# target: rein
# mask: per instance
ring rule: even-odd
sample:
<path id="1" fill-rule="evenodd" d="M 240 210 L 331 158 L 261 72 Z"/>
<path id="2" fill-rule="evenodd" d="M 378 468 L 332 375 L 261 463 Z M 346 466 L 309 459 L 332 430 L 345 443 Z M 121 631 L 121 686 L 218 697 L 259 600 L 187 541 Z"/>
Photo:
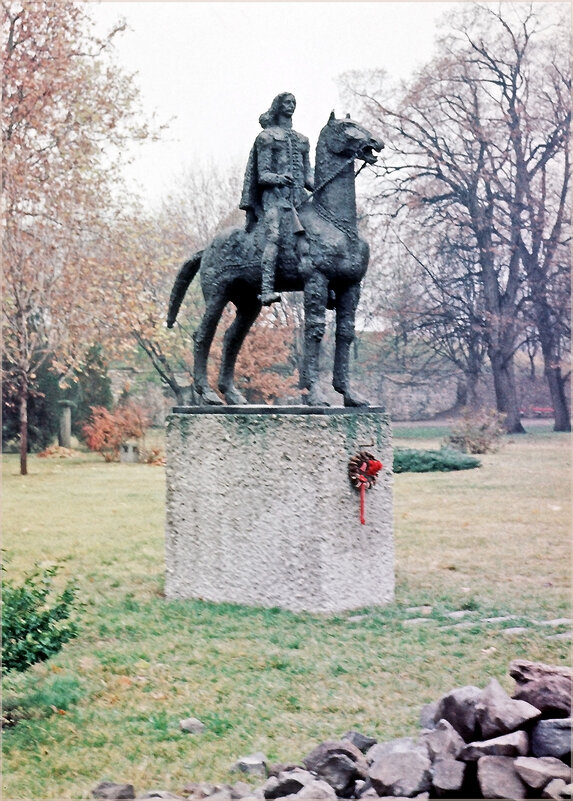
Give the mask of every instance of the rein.
<path id="1" fill-rule="evenodd" d="M 344 161 L 340 167 L 330 176 L 325 180 L 317 187 L 313 191 L 313 196 L 318 192 L 325 188 L 328 184 L 332 182 L 349 164 L 354 162 L 355 156 L 353 155 Z"/>
<path id="2" fill-rule="evenodd" d="M 340 222 L 337 218 L 323 207 L 315 200 L 313 207 L 322 218 L 333 225 L 352 240 L 358 240 L 358 232 L 353 228 Z M 342 173 L 347 166 L 355 160 L 354 155 L 344 161 L 340 167 L 336 171 L 313 190 L 312 197 L 314 199 L 317 193 L 323 189 Z M 354 175 L 354 181 L 366 164 L 365 161 Z"/>

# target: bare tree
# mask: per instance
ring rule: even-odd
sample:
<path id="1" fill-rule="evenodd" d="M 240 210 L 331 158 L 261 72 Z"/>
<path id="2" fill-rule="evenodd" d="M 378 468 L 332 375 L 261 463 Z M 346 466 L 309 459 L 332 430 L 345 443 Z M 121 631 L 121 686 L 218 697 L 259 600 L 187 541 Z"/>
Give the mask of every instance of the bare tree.
<path id="1" fill-rule="evenodd" d="M 567 217 L 568 145 L 570 110 L 567 46 L 558 44 L 559 32 L 568 28 L 552 7 L 518 5 L 493 7 L 472 4 L 458 12 L 439 43 L 440 54 L 420 71 L 409 84 L 391 88 L 382 73 L 350 74 L 342 79 L 348 96 L 354 99 L 360 113 L 375 117 L 386 136 L 385 164 L 380 168 L 378 197 L 384 204 L 392 200 L 395 216 L 413 216 L 474 251 L 483 302 L 484 338 L 492 370 L 498 410 L 505 413 L 508 432 L 523 432 L 514 377 L 514 352 L 522 341 L 526 308 L 532 308 L 539 331 L 545 330 L 546 374 L 563 383 L 556 367 L 555 315 L 549 311 L 554 295 L 550 290 L 558 260 L 561 273 L 570 269 L 562 247 Z M 564 401 L 551 391 L 558 409 Z"/>

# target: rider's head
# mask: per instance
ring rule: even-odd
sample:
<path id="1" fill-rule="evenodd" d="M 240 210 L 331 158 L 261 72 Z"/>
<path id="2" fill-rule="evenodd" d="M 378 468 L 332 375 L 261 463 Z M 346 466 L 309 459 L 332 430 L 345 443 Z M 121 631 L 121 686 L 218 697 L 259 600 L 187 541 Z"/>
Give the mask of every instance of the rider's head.
<path id="1" fill-rule="evenodd" d="M 259 122 L 262 128 L 266 128 L 278 124 L 280 114 L 291 118 L 296 107 L 296 101 L 292 93 L 284 92 L 275 97 L 272 102 L 270 108 L 259 117 Z"/>

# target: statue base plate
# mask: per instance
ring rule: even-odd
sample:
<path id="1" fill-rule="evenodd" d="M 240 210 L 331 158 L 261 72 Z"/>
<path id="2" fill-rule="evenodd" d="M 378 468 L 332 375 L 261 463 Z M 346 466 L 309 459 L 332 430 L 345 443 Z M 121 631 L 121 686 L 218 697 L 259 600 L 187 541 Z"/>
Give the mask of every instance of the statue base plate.
<path id="1" fill-rule="evenodd" d="M 386 604 L 394 598 L 392 507 L 392 454 L 390 420 L 382 410 L 369 408 L 295 407 L 176 407 L 167 420 L 166 598 L 191 598 L 300 611 L 328 613 Z M 365 525 L 360 524 L 360 495 L 348 478 L 348 460 L 363 449 L 385 464 L 374 486 L 365 493 Z"/>

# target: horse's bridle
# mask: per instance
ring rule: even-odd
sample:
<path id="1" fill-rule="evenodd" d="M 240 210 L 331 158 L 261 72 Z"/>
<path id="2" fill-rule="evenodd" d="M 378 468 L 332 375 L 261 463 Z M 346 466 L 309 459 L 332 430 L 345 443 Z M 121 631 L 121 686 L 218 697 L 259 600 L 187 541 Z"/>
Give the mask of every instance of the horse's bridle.
<path id="1" fill-rule="evenodd" d="M 313 207 L 316 211 L 323 219 L 332 224 L 352 240 L 358 239 L 358 235 L 357 230 L 341 222 L 332 214 L 325 209 L 315 200 Z M 352 155 L 344 161 L 340 167 L 317 187 L 316 186 L 312 193 L 313 200 L 317 193 L 323 189 L 342 173 L 344 169 L 356 159 L 356 155 Z M 366 165 L 365 160 L 361 166 L 355 174 L 355 179 L 361 171 Z M 300 207 L 301 203 L 296 208 Z"/>

